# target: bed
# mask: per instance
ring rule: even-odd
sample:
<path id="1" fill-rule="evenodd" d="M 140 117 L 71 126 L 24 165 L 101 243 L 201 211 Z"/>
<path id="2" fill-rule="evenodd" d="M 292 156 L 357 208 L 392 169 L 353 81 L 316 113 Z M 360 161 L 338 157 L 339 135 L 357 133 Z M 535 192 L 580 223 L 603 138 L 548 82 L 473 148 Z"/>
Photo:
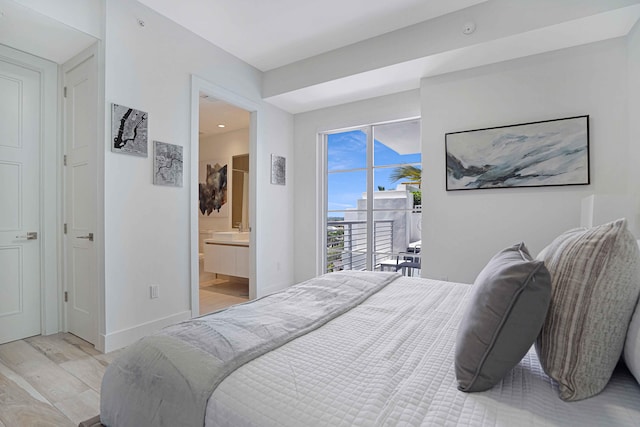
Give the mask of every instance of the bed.
<path id="1" fill-rule="evenodd" d="M 396 273 L 342 272 L 327 275 L 293 286 L 282 292 L 170 327 L 133 345 L 109 366 L 103 381 L 101 397 L 101 422 L 109 426 L 149 425 L 262 426 L 393 426 L 397 425 L 490 426 L 640 425 L 640 385 L 623 364 L 619 364 L 605 389 L 596 396 L 576 402 L 565 402 L 558 397 L 558 384 L 544 373 L 533 347 L 498 384 L 485 392 L 467 393 L 458 390 L 454 368 L 456 334 L 472 294 L 472 285 L 400 276 Z M 247 327 L 253 320 L 261 326 Z M 207 358 L 217 360 L 212 366 Z"/>

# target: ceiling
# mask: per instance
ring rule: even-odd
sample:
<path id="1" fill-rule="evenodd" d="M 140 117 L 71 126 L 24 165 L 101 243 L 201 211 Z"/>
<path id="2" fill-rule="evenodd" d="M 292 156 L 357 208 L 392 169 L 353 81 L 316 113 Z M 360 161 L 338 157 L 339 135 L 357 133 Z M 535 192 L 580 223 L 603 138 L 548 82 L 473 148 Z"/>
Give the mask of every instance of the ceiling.
<path id="1" fill-rule="evenodd" d="M 250 125 L 250 113 L 247 111 L 202 93 L 200 93 L 199 106 L 199 132 L 200 138 L 206 138 L 210 136 L 226 133 L 242 129 L 248 129 Z M 219 125 L 224 125 L 224 127 L 219 127 Z"/>
<path id="2" fill-rule="evenodd" d="M 191 0 L 187 2 L 171 0 L 139 0 L 144 4 L 260 70 L 265 71 L 420 22 L 480 3 L 487 0 L 239 0 Z"/>
<path id="3" fill-rule="evenodd" d="M 0 0 L 0 43 L 60 64 L 64 63 L 79 52 L 95 43 L 97 39 L 88 34 L 68 26 L 52 18 L 36 12 L 29 8 L 10 0 Z"/>
<path id="4" fill-rule="evenodd" d="M 262 96 L 264 100 L 294 114 L 418 88 L 422 78 L 623 36 L 627 34 L 640 18 L 640 0 L 302 0 L 192 0 L 185 2 L 170 0 L 138 0 L 144 4 L 263 72 Z"/>
<path id="5" fill-rule="evenodd" d="M 140 2 L 262 71 L 262 96 L 265 101 L 293 114 L 419 88 L 423 78 L 624 36 L 631 30 L 640 17 L 640 0 L 289 0 L 192 0 L 180 2 L 173 0 L 139 0 Z M 0 0 L 0 43 L 61 63 L 97 40 L 93 37 L 10 0 Z"/>

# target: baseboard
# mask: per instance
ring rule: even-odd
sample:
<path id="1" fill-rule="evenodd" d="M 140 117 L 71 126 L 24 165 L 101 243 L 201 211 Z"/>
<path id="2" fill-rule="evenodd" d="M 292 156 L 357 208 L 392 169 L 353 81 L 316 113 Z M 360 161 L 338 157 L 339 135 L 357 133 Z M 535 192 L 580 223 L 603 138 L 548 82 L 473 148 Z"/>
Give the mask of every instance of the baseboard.
<path id="1" fill-rule="evenodd" d="M 258 297 L 263 297 L 283 290 L 291 286 L 292 285 L 283 284 L 279 284 L 281 285 L 274 285 L 260 288 L 260 293 Z"/>
<path id="2" fill-rule="evenodd" d="M 188 310 L 169 316 L 151 321 L 132 327 L 104 335 L 101 335 L 100 340 L 103 348 L 100 350 L 106 353 L 128 346 L 143 337 L 151 334 L 166 326 L 182 321 L 187 320 L 191 318 L 191 311 Z"/>

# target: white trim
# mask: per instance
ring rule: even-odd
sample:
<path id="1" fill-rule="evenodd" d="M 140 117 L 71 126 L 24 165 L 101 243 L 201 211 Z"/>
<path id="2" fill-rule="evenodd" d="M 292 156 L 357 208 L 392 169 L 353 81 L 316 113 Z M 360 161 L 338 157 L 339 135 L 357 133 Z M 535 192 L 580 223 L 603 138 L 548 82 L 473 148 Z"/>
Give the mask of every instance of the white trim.
<path id="1" fill-rule="evenodd" d="M 367 242 L 366 268 L 368 271 L 372 271 L 374 266 L 373 264 L 375 244 L 374 243 L 374 226 L 375 222 L 374 201 L 374 194 L 373 190 L 374 182 L 374 151 L 373 126 L 369 125 L 366 130 L 366 163 L 367 167 L 366 174 L 367 178 L 366 189 L 367 199 L 366 203 L 367 207 L 367 220 L 366 224 L 367 228 L 366 232 Z"/>
<path id="2" fill-rule="evenodd" d="M 327 135 L 347 132 L 366 128 L 370 126 L 377 126 L 390 124 L 421 119 L 420 115 L 412 116 L 390 120 L 380 121 L 369 123 L 360 124 L 344 126 L 336 128 L 329 125 L 325 125 L 316 132 Z"/>
<path id="3" fill-rule="evenodd" d="M 259 107 L 255 102 L 249 100 L 244 97 L 195 75 L 191 77 L 191 132 L 190 145 L 191 149 L 189 186 L 190 192 L 189 205 L 190 219 L 190 272 L 191 294 L 191 314 L 193 318 L 199 316 L 199 258 L 198 243 L 199 239 L 198 220 L 198 214 L 199 196 L 198 192 L 199 138 L 199 96 L 201 92 L 250 112 L 249 152 L 250 156 L 250 193 L 249 198 L 251 231 L 250 232 L 250 257 L 249 298 L 252 299 L 256 298 L 257 269 L 256 256 L 256 212 L 257 160 L 258 133 Z"/>
<path id="4" fill-rule="evenodd" d="M 186 320 L 190 319 L 191 315 L 191 311 L 188 310 L 162 318 L 157 319 L 107 334 L 99 334 L 100 346 L 105 354 L 110 352 L 127 346 L 146 336 L 150 335 L 155 332 L 167 326 Z"/>
<path id="5" fill-rule="evenodd" d="M 55 63 L 14 49 L 0 44 L 0 56 L 6 61 L 34 71 L 40 74 L 41 113 L 40 140 L 40 220 L 39 240 L 40 248 L 40 283 L 41 305 L 41 333 L 45 335 L 58 332 L 60 326 L 59 293 L 58 289 L 60 274 L 58 259 L 59 254 L 57 245 L 58 241 L 57 226 L 60 222 L 60 213 L 57 203 L 57 198 L 60 188 L 57 172 L 58 168 L 57 161 L 60 157 L 60 141 L 58 137 L 58 120 L 57 113 L 58 91 L 58 69 Z"/>
<path id="6" fill-rule="evenodd" d="M 105 161 L 105 143 L 107 129 L 110 130 L 111 118 L 106 116 L 105 87 L 105 51 L 103 42 L 99 40 L 95 43 L 96 51 L 96 64 L 98 69 L 97 94 L 98 109 L 96 158 L 96 190 L 97 194 L 96 205 L 96 233 L 105 237 L 105 205 L 104 201 Z M 105 259 L 105 238 L 99 238 L 96 243 L 96 270 L 98 291 L 98 319 L 97 324 L 99 341 L 95 345 L 97 350 L 105 352 L 104 342 L 100 338 L 100 334 L 106 332 L 106 322 Z"/>
<path id="7" fill-rule="evenodd" d="M 316 175 L 322 178 L 317 180 L 319 188 L 317 190 L 317 205 L 322 207 L 321 219 L 315 223 L 319 224 L 316 231 L 317 236 L 316 241 L 321 242 L 320 253 L 316 258 L 319 262 L 316 263 L 316 277 L 326 272 L 327 266 L 327 245 L 328 239 L 327 232 L 328 192 L 327 156 L 328 150 L 328 134 L 324 133 L 317 133 L 317 151 L 316 158 L 318 159 L 317 166 Z"/>
<path id="8" fill-rule="evenodd" d="M 63 88 L 66 84 L 66 76 L 70 71 L 94 57 L 94 74 L 95 80 L 96 126 L 94 157 L 93 158 L 96 176 L 94 191 L 95 213 L 94 236 L 95 234 L 94 249 L 95 262 L 93 274 L 94 292 L 93 335 L 95 339 L 94 346 L 100 350 L 103 348 L 98 346 L 101 329 L 100 325 L 104 323 L 104 300 L 103 295 L 104 283 L 104 210 L 101 204 L 103 192 L 103 180 L 104 174 L 100 175 L 104 164 L 104 152 L 102 142 L 104 138 L 104 129 L 101 125 L 104 114 L 104 104 L 101 90 L 102 78 L 102 61 L 100 57 L 100 42 L 97 42 L 80 52 L 60 66 L 60 93 L 63 94 Z M 60 184 L 58 201 L 60 205 L 61 219 L 58 223 L 58 227 L 60 239 L 59 265 L 61 278 L 59 296 L 67 289 L 66 273 L 66 250 L 63 231 L 63 222 L 66 218 L 65 211 L 65 172 L 62 157 L 65 153 L 65 115 L 64 94 L 59 100 L 60 152 L 58 165 Z M 60 330 L 68 331 L 67 316 L 62 296 L 60 298 L 61 326 Z"/>

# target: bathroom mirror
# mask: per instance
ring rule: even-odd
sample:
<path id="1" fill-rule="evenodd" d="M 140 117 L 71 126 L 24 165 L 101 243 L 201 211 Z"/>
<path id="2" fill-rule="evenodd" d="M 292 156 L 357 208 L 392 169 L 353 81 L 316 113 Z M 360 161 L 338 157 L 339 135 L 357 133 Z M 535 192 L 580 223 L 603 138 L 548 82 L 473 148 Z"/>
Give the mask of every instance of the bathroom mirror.
<path id="1" fill-rule="evenodd" d="M 232 193 L 231 204 L 232 226 L 237 229 L 241 223 L 246 230 L 249 225 L 249 208 L 248 204 L 249 196 L 249 154 L 232 156 Z"/>

